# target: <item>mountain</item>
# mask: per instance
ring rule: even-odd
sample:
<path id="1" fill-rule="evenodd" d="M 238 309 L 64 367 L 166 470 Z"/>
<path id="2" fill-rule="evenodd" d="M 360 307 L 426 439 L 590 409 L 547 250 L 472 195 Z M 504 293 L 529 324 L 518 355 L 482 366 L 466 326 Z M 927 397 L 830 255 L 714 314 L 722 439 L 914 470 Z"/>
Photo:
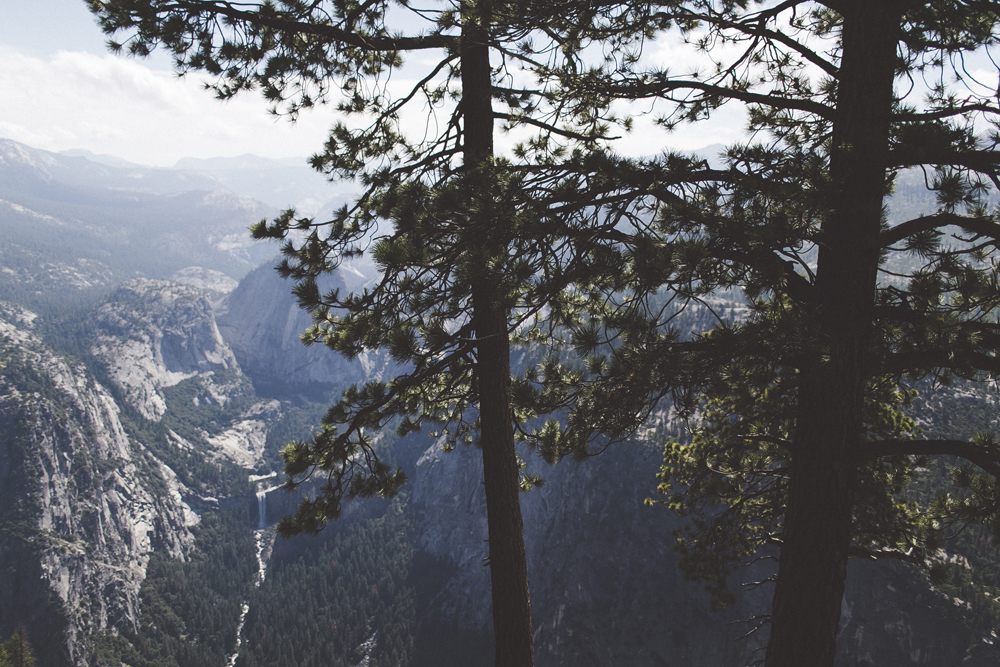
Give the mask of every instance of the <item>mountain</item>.
<path id="1" fill-rule="evenodd" d="M 409 479 L 398 499 L 354 502 L 318 536 L 274 540 L 273 523 L 325 480 L 321 471 L 295 495 L 280 490 L 280 450 L 290 439 L 307 440 L 320 423 L 330 400 L 349 384 L 387 378 L 396 370 L 381 352 L 347 360 L 320 346 L 304 347 L 297 338 L 311 322 L 274 268 L 273 246 L 254 247 L 241 235 L 247 219 L 270 209 L 229 192 L 161 192 L 114 189 L 132 165 L 89 166 L 84 156 L 59 156 L 0 142 L 0 222 L 6 235 L 0 249 L 0 423 L 0 591 L 0 637 L 23 623 L 43 666 L 199 667 L 213 665 L 288 667 L 474 667 L 493 664 L 482 462 L 475 446 L 444 452 L 439 441 L 419 432 L 400 438 L 389 427 L 375 439 L 380 457 L 403 468 Z M 767 628 L 742 640 L 769 604 L 771 564 L 766 558 L 732 577 L 737 603 L 714 612 L 704 591 L 677 570 L 672 534 L 684 521 L 663 507 L 643 503 L 654 491 L 665 437 L 682 435 L 683 426 L 666 411 L 652 430 L 586 461 L 547 466 L 527 450 L 520 455 L 547 484 L 522 495 L 538 667 L 688 666 L 739 667 L 758 657 Z M 852 562 L 843 608 L 838 665 L 998 664 L 999 568 L 992 537 L 978 532 L 950 542 L 952 583 L 935 585 L 902 564 Z M 926 387 L 913 407 L 926 431 L 940 437 L 967 437 L 963 429 L 997 428 L 996 397 L 973 385 Z M 374 264 L 349 262 L 320 287 L 356 291 L 379 277 Z M 184 166 L 252 171 L 260 165 L 252 157 Z M 742 304 L 732 295 L 718 295 L 712 307 L 738 318 Z M 943 479 L 928 470 L 926 494 L 936 494 Z M 521 348 L 512 363 L 526 364 L 533 351 Z M 687 328 L 705 329 L 694 312 Z M 71 175 L 82 163 L 93 175 Z"/>
<path id="2" fill-rule="evenodd" d="M 106 156 L 92 156 L 88 154 L 60 154 L 33 148 L 8 139 L 0 139 L 0 190 L 4 198 L 11 194 L 19 199 L 37 197 L 50 200 L 68 192 L 67 188 L 80 191 L 104 190 L 156 194 L 174 194 L 196 190 L 209 191 L 223 189 L 218 182 L 206 175 L 192 172 L 144 167 Z"/>
<path id="3" fill-rule="evenodd" d="M 253 380 L 258 391 L 266 395 L 322 398 L 330 391 L 370 379 L 383 379 L 390 368 L 388 356 L 365 352 L 351 362 L 320 345 L 305 347 L 298 338 L 312 323 L 309 313 L 299 308 L 291 292 L 291 282 L 280 279 L 274 269 L 277 259 L 272 259 L 245 276 L 238 286 L 220 304 L 218 311 L 219 328 L 245 371 Z M 377 277 L 374 265 L 367 263 L 354 263 L 343 267 L 339 273 L 320 285 L 323 290 L 339 289 L 345 291 L 359 288 Z"/>
<path id="4" fill-rule="evenodd" d="M 4 525 L 0 535 L 0 590 L 5 591 L 5 604 L 0 605 L 0 627 L 7 629 L 22 623 L 31 628 L 33 638 L 47 637 L 47 642 L 36 642 L 37 657 L 41 665 L 78 664 L 87 661 L 82 639 L 89 633 L 138 624 L 139 591 L 151 550 L 155 549 L 174 558 L 183 558 L 190 543 L 189 525 L 197 519 L 176 493 L 163 493 L 158 487 L 177 491 L 167 467 L 140 441 L 129 434 L 122 421 L 122 413 L 111 394 L 83 365 L 56 353 L 43 343 L 34 331 L 35 315 L 16 306 L 4 305 L 0 307 L 0 352 L 4 363 L 0 383 L 0 440 L 3 444 L 0 472 L 0 514 Z"/>
<path id="5" fill-rule="evenodd" d="M 0 233 L 5 238 L 0 250 L 0 298 L 43 310 L 91 301 L 106 294 L 119 283 L 135 277 L 166 278 L 192 266 L 225 274 L 234 281 L 272 254 L 275 249 L 251 242 L 247 230 L 248 225 L 274 214 L 275 210 L 248 198 L 220 189 L 215 181 L 183 172 L 103 166 L 86 159 L 45 152 L 6 140 L 0 140 Z"/>
<path id="6" fill-rule="evenodd" d="M 175 163 L 174 169 L 204 175 L 216 180 L 226 189 L 251 197 L 278 209 L 295 208 L 298 214 L 310 216 L 329 216 L 335 210 L 350 200 L 355 190 L 355 185 L 347 183 L 330 183 L 324 175 L 313 169 L 305 158 L 270 159 L 252 155 L 244 155 L 239 157 L 206 159 L 184 158 Z"/>

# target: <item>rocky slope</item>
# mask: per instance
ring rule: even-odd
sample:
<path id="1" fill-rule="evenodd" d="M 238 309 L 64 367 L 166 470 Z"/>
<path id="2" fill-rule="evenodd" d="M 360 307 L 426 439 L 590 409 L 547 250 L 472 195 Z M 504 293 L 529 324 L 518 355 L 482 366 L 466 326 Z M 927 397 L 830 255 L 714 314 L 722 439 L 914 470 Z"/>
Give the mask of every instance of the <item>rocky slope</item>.
<path id="1" fill-rule="evenodd" d="M 0 610 L 0 625 L 8 627 L 21 622 L 32 627 L 34 637 L 45 636 L 47 640 L 36 644 L 40 665 L 78 663 L 86 656 L 80 640 L 92 631 L 137 624 L 138 593 L 150 551 L 155 548 L 182 559 L 190 536 L 186 527 L 194 516 L 179 498 L 156 490 L 161 464 L 143 445 L 126 434 L 114 399 L 81 364 L 55 354 L 33 333 L 34 314 L 3 304 L 0 308 L 0 344 L 3 372 L 0 376 L 0 513 L 5 528 L 0 532 L 0 589 L 8 594 Z"/>
<path id="2" fill-rule="evenodd" d="M 761 657 L 767 628 L 747 639 L 736 640 L 755 626 L 745 620 L 766 613 L 772 589 L 731 584 L 740 596 L 735 606 L 713 613 L 701 588 L 685 580 L 676 565 L 672 534 L 682 521 L 664 507 L 645 507 L 642 500 L 655 494 L 655 474 L 662 460 L 658 446 L 640 442 L 623 444 L 583 463 L 565 461 L 553 467 L 535 462 L 531 466 L 547 483 L 521 496 L 535 633 L 536 664 L 547 667 L 634 665 L 651 667 L 665 665 L 741 667 Z M 419 457 L 412 478 L 410 513 L 417 526 L 415 546 L 431 557 L 425 574 L 441 580 L 420 619 L 423 642 L 449 642 L 457 632 L 478 638 L 470 646 L 488 646 L 490 633 L 489 578 L 482 560 L 487 556 L 485 506 L 481 483 L 481 460 L 476 449 L 461 449 L 445 454 L 434 444 Z M 932 590 L 921 575 L 900 564 L 855 562 L 851 566 L 844 606 L 837 664 L 889 666 L 955 664 L 992 665 L 1000 655 L 966 623 L 968 608 Z M 492 653 L 471 648 L 449 664 L 492 665 Z M 740 573 L 744 582 L 759 581 L 771 575 L 766 563 Z M 430 667 L 435 661 L 426 659 L 417 665 Z"/>
<path id="3" fill-rule="evenodd" d="M 298 338 L 312 323 L 309 313 L 299 308 L 291 292 L 292 282 L 280 278 L 273 268 L 277 260 L 273 259 L 246 275 L 237 287 L 220 304 L 218 318 L 219 328 L 245 372 L 252 377 L 257 390 L 266 395 L 318 400 L 328 392 L 368 379 L 383 377 L 391 368 L 386 354 L 364 353 L 357 359 L 349 361 L 319 345 L 305 347 Z M 323 290 L 339 289 L 346 290 L 357 289 L 377 276 L 372 265 L 351 265 L 321 285 Z"/>
<path id="4" fill-rule="evenodd" d="M 218 331 L 208 292 L 168 281 L 136 280 L 123 285 L 94 310 L 82 330 L 88 341 L 91 369 L 50 349 L 35 332 L 36 315 L 16 306 L 0 305 L 0 440 L 3 444 L 0 478 L 0 590 L 9 591 L 15 604 L 0 606 L 0 629 L 26 623 L 34 636 L 54 638 L 38 646 L 41 665 L 88 664 L 87 638 L 95 633 L 126 631 L 138 624 L 138 597 L 151 551 L 183 560 L 192 540 L 188 527 L 197 523 L 202 510 L 249 503 L 253 494 L 246 477 L 261 461 L 269 425 L 280 414 L 277 401 L 256 399 L 231 350 Z M 240 488 L 238 499 L 224 499 Z"/>
<path id="5" fill-rule="evenodd" d="M 268 426 L 280 413 L 278 401 L 256 398 L 250 380 L 244 375 L 228 342 L 223 339 L 216 321 L 214 308 L 205 290 L 173 282 L 142 279 L 126 283 L 97 308 L 93 318 L 91 353 L 95 363 L 125 402 L 145 419 L 154 422 L 166 421 L 170 436 L 179 448 L 198 451 L 210 460 L 225 460 L 252 471 L 262 460 Z"/>
<path id="6" fill-rule="evenodd" d="M 0 140 L 0 296 L 54 307 L 40 318 L 20 307 L 0 304 L 0 589 L 8 593 L 0 610 L 0 633 L 22 622 L 30 627 L 42 665 L 94 665 L 85 638 L 101 631 L 127 631 L 138 623 L 138 597 L 152 550 L 180 560 L 205 557 L 191 547 L 191 530 L 203 511 L 237 507 L 247 511 L 246 530 L 258 527 L 257 501 L 247 476 L 270 472 L 283 439 L 307 437 L 332 393 L 349 384 L 393 373 L 384 355 L 368 354 L 350 362 L 321 347 L 305 348 L 298 337 L 310 322 L 269 262 L 248 273 L 237 286 L 234 282 L 274 248 L 251 246 L 244 227 L 270 211 L 249 200 L 227 193 L 185 192 L 185 183 L 212 184 L 205 176 L 164 174 L 131 166 L 92 169 L 83 158 L 66 158 Z M 524 455 L 548 483 L 522 497 L 539 667 L 626 665 L 742 665 L 758 656 L 763 635 L 738 643 L 733 639 L 753 627 L 737 622 L 766 610 L 770 590 L 750 589 L 735 607 L 720 614 L 709 611 L 706 595 L 677 572 L 671 534 L 680 519 L 641 502 L 654 492 L 661 444 L 635 441 L 580 464 L 567 461 L 551 469 Z M 391 453 L 408 472 L 406 515 L 416 553 L 410 582 L 418 592 L 415 667 L 492 665 L 485 513 L 479 453 L 472 447 L 445 454 L 436 443 L 416 433 L 396 443 Z M 906 568 L 853 562 L 843 615 L 839 665 L 998 664 L 989 629 L 973 631 L 967 621 L 973 602 L 936 590 Z M 76 309 L 73 348 L 84 363 L 59 352 L 41 334 L 40 319 L 66 324 L 67 305 Z M 358 289 L 378 276 L 373 265 L 350 264 L 322 288 Z M 970 408 L 955 401 L 929 409 L 925 423 L 969 422 Z M 273 491 L 267 499 L 268 521 L 293 509 L 295 500 Z M 986 424 L 995 425 L 996 405 L 963 388 Z M 251 182 L 251 164 L 231 164 L 234 182 Z M 345 521 L 365 519 L 375 502 L 346 512 Z M 279 480 L 262 474 L 261 487 L 272 488 Z M 198 634 L 184 632 L 175 639 L 190 644 Z M 764 566 L 745 580 L 766 578 Z"/>
<path id="7" fill-rule="evenodd" d="M 521 496 L 539 667 L 635 665 L 717 665 L 737 667 L 759 658 L 767 629 L 739 642 L 735 640 L 755 627 L 743 621 L 765 612 L 772 592 L 768 586 L 747 588 L 734 608 L 712 613 L 705 592 L 685 579 L 676 567 L 672 533 L 682 521 L 665 508 L 644 506 L 644 499 L 655 494 L 655 475 L 662 461 L 661 443 L 641 441 L 621 445 L 582 463 L 565 461 L 551 468 L 524 453 L 533 470 L 545 477 L 546 485 Z M 417 667 L 492 665 L 489 578 L 484 563 L 487 536 L 480 456 L 474 447 L 443 453 L 438 443 L 416 433 L 394 444 L 394 455 L 409 475 L 407 514 L 414 528 L 413 544 L 418 553 L 412 578 L 420 583 Z M 920 574 L 891 564 L 853 563 L 844 609 L 838 665 L 912 665 L 965 660 L 968 665 L 987 664 L 998 656 L 973 633 L 954 600 L 933 592 Z M 342 378 L 365 377 L 372 369 L 357 360 L 352 366 L 324 349 L 303 350 L 294 335 L 309 323 L 287 294 L 288 285 L 267 267 L 250 274 L 222 307 L 232 309 L 221 317 L 220 331 L 261 378 L 274 378 L 287 363 L 292 378 L 302 381 L 317 369 Z M 744 573 L 747 582 L 765 579 L 770 574 L 765 563 Z M 293 506 L 280 493 L 271 506 L 287 513 Z M 680 425 L 667 423 L 655 431 L 679 433 Z M 699 331 L 698 313 L 692 313 L 691 328 Z M 268 363 L 253 367 L 258 354 Z M 727 312 L 734 318 L 741 316 L 738 308 Z M 248 316 L 262 319 L 256 326 Z"/>
<path id="8" fill-rule="evenodd" d="M 304 322 L 278 276 L 267 266 L 252 274 L 221 304 L 220 325 L 209 292 L 167 281 L 137 280 L 125 284 L 93 310 L 87 330 L 94 372 L 51 351 L 34 332 L 35 316 L 19 308 L 4 307 L 0 425 L 4 444 L 0 496 L 5 526 L 0 533 L 0 582 L 17 602 L 0 610 L 0 628 L 20 621 L 60 639 L 43 649 L 48 664 L 85 664 L 89 660 L 81 638 L 99 630 L 135 626 L 138 593 L 150 549 L 183 559 L 199 511 L 219 508 L 225 495 L 237 493 L 228 504 L 258 505 L 246 480 L 265 455 L 269 433 L 290 408 L 258 396 L 240 365 L 241 354 L 255 371 L 254 384 L 277 380 L 284 364 L 297 360 L 285 382 L 342 382 L 370 377 L 386 368 L 342 360 L 326 350 L 302 350 L 296 335 Z M 680 523 L 667 509 L 645 507 L 642 501 L 653 493 L 661 446 L 635 441 L 580 464 L 568 461 L 551 468 L 525 457 L 547 483 L 522 497 L 536 635 L 537 664 L 541 667 L 628 665 L 742 665 L 758 656 L 764 633 L 736 642 L 751 626 L 737 622 L 766 610 L 768 588 L 751 589 L 733 609 L 711 613 L 705 594 L 676 570 L 671 533 Z M 418 555 L 410 579 L 420 583 L 416 665 L 491 665 L 488 571 L 484 568 L 486 529 L 480 458 L 474 447 L 443 454 L 438 443 L 416 433 L 396 443 L 393 454 L 409 473 L 407 514 Z M 845 601 L 839 664 L 911 665 L 961 661 L 977 666 L 995 658 L 965 624 L 967 609 L 935 592 L 909 570 L 855 563 Z M 287 499 L 272 498 L 268 519 L 294 505 Z M 747 572 L 747 580 L 764 578 L 767 571 Z M 258 521 L 251 510 L 248 529 Z"/>
<path id="9" fill-rule="evenodd" d="M 111 381 L 121 388 L 128 403 L 147 419 L 159 422 L 167 408 L 162 390 L 203 373 L 211 378 L 214 371 L 237 368 L 235 357 L 221 336 L 215 322 L 211 304 L 202 290 L 166 281 L 136 280 L 123 285 L 95 313 L 95 340 L 90 352 L 104 366 Z M 205 388 L 215 402 L 226 402 L 226 387 L 217 387 L 209 380 Z"/>

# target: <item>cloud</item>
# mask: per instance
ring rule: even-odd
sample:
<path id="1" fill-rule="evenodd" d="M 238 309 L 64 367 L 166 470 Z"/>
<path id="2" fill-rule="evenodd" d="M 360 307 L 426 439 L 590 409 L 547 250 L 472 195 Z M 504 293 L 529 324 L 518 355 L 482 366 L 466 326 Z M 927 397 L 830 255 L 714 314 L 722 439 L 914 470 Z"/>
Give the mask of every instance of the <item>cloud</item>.
<path id="1" fill-rule="evenodd" d="M 335 119 L 333 110 L 322 106 L 302 113 L 296 123 L 267 114 L 267 102 L 252 93 L 222 102 L 203 86 L 206 80 L 200 73 L 181 77 L 169 71 L 149 67 L 141 60 L 75 51 L 59 51 L 44 57 L 34 57 L 9 46 L 0 45 L 0 135 L 38 148 L 55 151 L 77 148 L 118 156 L 140 164 L 171 167 L 181 157 L 233 156 L 251 153 L 269 157 L 305 157 L 320 150 Z M 684 127 L 669 135 L 654 126 L 647 108 L 622 109 L 636 116 L 636 128 L 617 143 L 616 149 L 625 154 L 642 155 L 659 152 L 668 146 L 688 150 L 739 137 L 745 124 L 742 108 L 722 109 L 708 126 Z M 401 119 L 405 131 L 415 138 L 439 130 L 452 110 L 450 101 L 428 118 L 426 106 L 418 104 Z M 390 86 L 397 94 L 415 82 L 409 67 Z M 520 136 L 498 136 L 497 149 L 506 152 Z"/>
<path id="2" fill-rule="evenodd" d="M 0 121 L 0 136 L 52 151 L 79 148 L 116 155 L 141 164 L 169 166 L 182 157 L 209 157 L 253 153 L 274 157 L 306 156 L 320 149 L 334 118 L 322 108 L 302 114 L 296 124 L 267 115 L 267 102 L 251 93 L 225 102 L 216 99 L 211 91 L 204 90 L 204 78 L 196 75 L 178 77 L 172 73 L 151 69 L 139 61 L 107 55 L 61 51 L 45 59 L 29 56 L 9 47 L 0 46 Z"/>

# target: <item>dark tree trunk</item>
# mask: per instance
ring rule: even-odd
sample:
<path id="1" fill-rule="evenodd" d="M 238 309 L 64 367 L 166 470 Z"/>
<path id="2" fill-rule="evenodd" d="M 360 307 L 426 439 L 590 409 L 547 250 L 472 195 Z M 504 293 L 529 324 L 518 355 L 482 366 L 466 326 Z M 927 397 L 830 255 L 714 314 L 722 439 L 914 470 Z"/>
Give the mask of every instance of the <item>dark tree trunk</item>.
<path id="1" fill-rule="evenodd" d="M 530 667 L 533 663 L 533 641 L 522 520 L 519 502 L 519 472 L 515 454 L 510 405 L 509 343 L 506 314 L 497 304 L 499 295 L 488 284 L 475 287 L 473 294 L 478 345 L 478 373 L 482 448 L 489 537 L 489 563 L 491 578 L 493 619 L 496 654 L 495 667 Z"/>
<path id="2" fill-rule="evenodd" d="M 772 608 L 771 633 L 766 655 L 766 667 L 833 667 L 852 526 L 852 501 L 858 473 L 852 452 L 860 439 L 872 320 L 879 255 L 878 238 L 882 211 L 890 116 L 892 108 L 895 55 L 901 13 L 900 2 L 855 0 L 845 3 L 842 42 L 843 49 L 830 168 L 832 186 L 828 217 L 823 223 L 816 277 L 815 335 L 810 360 L 802 369 L 797 423 L 792 456 L 788 505 L 785 515 L 778 576 Z"/>
<path id="3" fill-rule="evenodd" d="M 488 523 L 489 546 L 488 555 L 491 578 L 496 667 L 533 667 L 533 640 L 522 519 L 519 501 L 519 471 L 515 452 L 511 406 L 508 319 L 498 276 L 487 266 L 474 280 L 472 287 L 473 316 L 477 341 L 477 376 L 480 416 L 480 429 Z M 487 188 L 488 165 L 493 153 L 492 78 L 485 30 L 481 27 L 488 24 L 488 9 L 481 5 L 464 7 L 461 63 L 463 92 L 463 144 L 465 165 Z M 483 242 L 489 243 L 490 238 L 504 238 L 503 230 L 492 230 L 484 235 Z M 489 254 L 504 254 L 507 248 L 501 246 Z M 504 220 L 496 220 L 491 224 L 502 225 Z"/>

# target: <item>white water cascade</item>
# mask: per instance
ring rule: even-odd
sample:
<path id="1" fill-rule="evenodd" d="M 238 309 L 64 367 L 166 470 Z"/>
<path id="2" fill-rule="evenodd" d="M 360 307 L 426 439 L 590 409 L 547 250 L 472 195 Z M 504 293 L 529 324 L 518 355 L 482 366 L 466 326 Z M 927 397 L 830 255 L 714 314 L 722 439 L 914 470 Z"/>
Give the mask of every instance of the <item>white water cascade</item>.
<path id="1" fill-rule="evenodd" d="M 267 494 L 280 487 L 274 486 L 269 488 L 261 489 L 256 492 L 258 507 L 258 527 L 254 534 L 258 571 L 254 586 L 258 588 L 265 579 L 267 564 L 273 543 L 274 533 L 267 529 L 266 512 L 266 506 Z M 244 599 L 237 628 L 237 637 L 234 651 L 227 660 L 227 667 L 234 667 L 237 660 L 242 642 L 242 632 L 249 609 L 249 602 Z M 254 483 L 271 476 L 261 477 L 252 476 L 250 481 Z"/>
<path id="2" fill-rule="evenodd" d="M 267 489 L 263 490 L 258 490 L 256 494 L 258 505 L 258 530 L 262 530 L 266 528 L 266 511 Z"/>

